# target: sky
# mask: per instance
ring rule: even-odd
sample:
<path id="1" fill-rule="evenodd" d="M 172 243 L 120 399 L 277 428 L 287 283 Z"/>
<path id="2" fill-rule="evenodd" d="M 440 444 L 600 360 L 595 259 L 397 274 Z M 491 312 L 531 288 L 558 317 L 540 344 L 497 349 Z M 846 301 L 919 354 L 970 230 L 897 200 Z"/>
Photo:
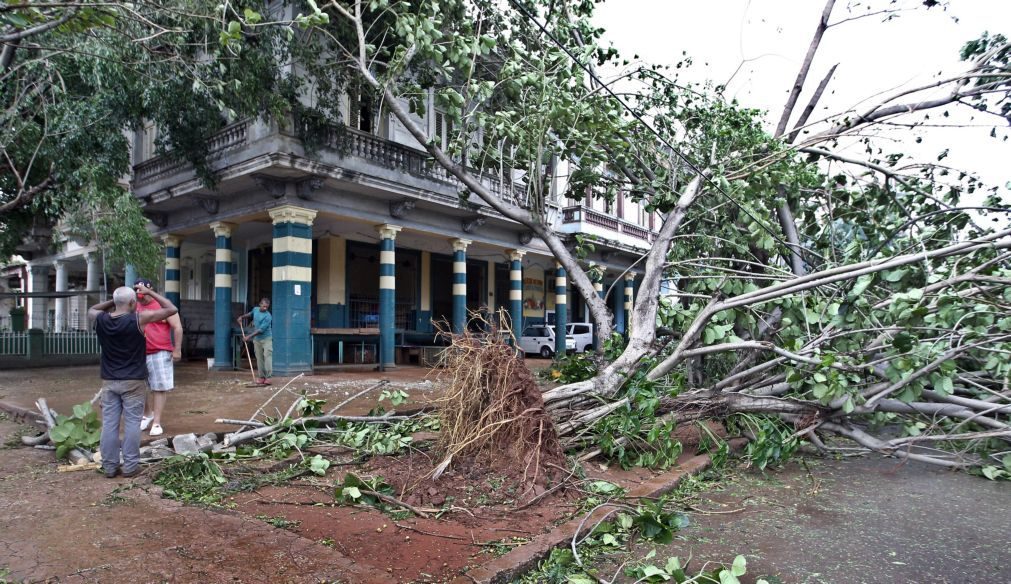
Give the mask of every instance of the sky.
<path id="1" fill-rule="evenodd" d="M 775 127 L 825 4 L 823 0 L 609 0 L 598 6 L 595 22 L 607 31 L 603 37 L 628 57 L 637 54 L 647 62 L 671 64 L 681 59 L 684 50 L 695 62 L 683 79 L 727 83 L 727 94 L 744 105 L 766 110 L 769 131 Z M 830 23 L 897 5 L 916 10 L 906 11 L 886 23 L 883 16 L 856 19 L 828 28 L 810 72 L 810 81 L 795 110 L 794 121 L 813 90 L 835 62 L 839 67 L 812 119 L 874 103 L 875 99 L 931 81 L 940 72 L 955 73 L 965 68 L 957 56 L 962 45 L 985 31 L 1011 36 L 1011 0 L 952 0 L 943 7 L 923 8 L 921 0 L 872 0 L 868 2 L 837 0 Z M 920 160 L 933 161 L 943 149 L 951 149 L 946 164 L 975 172 L 1011 202 L 1011 140 L 1000 141 L 1010 131 L 1005 121 L 961 107 L 953 107 L 949 118 L 931 114 L 931 123 L 968 123 L 977 127 L 923 129 L 913 136 L 907 131 L 889 131 L 876 142 L 888 151 L 908 152 Z M 995 120 L 999 139 L 988 137 Z M 922 137 L 920 145 L 914 142 L 915 135 Z"/>

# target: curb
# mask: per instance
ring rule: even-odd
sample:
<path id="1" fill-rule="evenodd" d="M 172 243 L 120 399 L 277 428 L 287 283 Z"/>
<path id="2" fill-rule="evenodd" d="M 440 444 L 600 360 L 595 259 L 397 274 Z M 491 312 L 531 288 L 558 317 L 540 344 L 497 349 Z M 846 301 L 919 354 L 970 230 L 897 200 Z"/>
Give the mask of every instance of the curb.
<path id="1" fill-rule="evenodd" d="M 549 555 L 552 549 L 569 543 L 576 532 L 584 521 L 583 517 L 578 517 L 556 527 L 550 532 L 536 536 L 529 544 L 516 548 L 502 556 L 468 571 L 465 576 L 454 581 L 482 584 L 501 584 L 510 582 L 534 568 Z M 657 497 L 675 489 L 685 477 L 700 473 L 710 466 L 712 461 L 708 453 L 688 459 L 672 470 L 638 485 L 627 493 L 627 497 Z M 599 509 L 585 520 L 585 525 L 592 525 L 608 513 L 608 509 Z M 731 450 L 735 451 L 747 442 L 745 438 L 729 439 Z"/>

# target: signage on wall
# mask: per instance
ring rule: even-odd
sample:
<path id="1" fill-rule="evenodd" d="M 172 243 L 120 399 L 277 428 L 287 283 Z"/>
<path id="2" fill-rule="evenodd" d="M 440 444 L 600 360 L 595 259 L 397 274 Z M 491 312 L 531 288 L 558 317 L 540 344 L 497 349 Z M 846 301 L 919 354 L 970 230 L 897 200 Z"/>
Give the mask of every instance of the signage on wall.
<path id="1" fill-rule="evenodd" d="M 297 296 L 301 296 L 301 285 L 299 284 L 295 284 L 294 287 L 294 295 Z"/>
<path id="2" fill-rule="evenodd" d="M 545 296 L 544 273 L 544 269 L 536 266 L 532 266 L 524 270 L 523 285 L 523 315 L 529 317 L 542 317 L 545 307 Z"/>

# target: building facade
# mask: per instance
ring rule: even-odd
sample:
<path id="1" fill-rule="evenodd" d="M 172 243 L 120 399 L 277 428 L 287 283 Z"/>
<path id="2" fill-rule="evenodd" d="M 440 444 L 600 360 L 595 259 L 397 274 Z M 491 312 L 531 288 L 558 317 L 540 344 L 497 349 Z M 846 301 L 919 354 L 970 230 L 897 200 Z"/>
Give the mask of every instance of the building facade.
<path id="1" fill-rule="evenodd" d="M 461 198 L 462 185 L 433 161 L 390 115 L 378 116 L 363 124 L 359 115 L 353 127 L 335 128 L 324 145 L 309 152 L 286 124 L 247 120 L 233 122 L 211 140 L 212 166 L 219 181 L 209 189 L 188 164 L 175 157 L 153 151 L 155 127 L 139 129 L 134 140 L 134 170 L 131 185 L 165 250 L 164 290 L 179 305 L 188 333 L 196 333 L 197 348 L 212 348 L 215 368 L 232 368 L 237 358 L 236 317 L 264 297 L 271 298 L 274 321 L 274 370 L 282 376 L 340 363 L 375 363 L 387 367 L 420 359 L 419 348 L 437 344 L 439 326 L 456 331 L 468 326 L 468 314 L 475 310 L 494 323 L 502 310 L 517 331 L 530 324 L 589 322 L 584 303 L 565 286 L 565 276 L 543 243 L 522 226 L 503 217 L 475 196 Z M 578 232 L 594 239 L 594 250 L 586 260 L 598 264 L 620 332 L 633 294 L 634 273 L 624 273 L 653 242 L 655 218 L 628 199 L 609 204 L 589 198 L 574 200 L 557 195 L 566 191 L 562 171 L 553 183 L 552 224 L 569 239 Z M 65 290 L 70 280 L 88 290 L 99 290 L 95 250 L 85 246 L 55 255 L 34 254 L 27 266 L 29 290 Z M 527 193 L 522 181 L 510 176 L 481 175 L 482 183 L 499 196 L 522 206 Z M 30 306 L 32 326 L 57 326 L 70 320 L 67 306 Z M 434 136 L 443 131 L 440 114 L 433 108 L 419 120 Z M 133 280 L 128 268 L 110 286 Z"/>

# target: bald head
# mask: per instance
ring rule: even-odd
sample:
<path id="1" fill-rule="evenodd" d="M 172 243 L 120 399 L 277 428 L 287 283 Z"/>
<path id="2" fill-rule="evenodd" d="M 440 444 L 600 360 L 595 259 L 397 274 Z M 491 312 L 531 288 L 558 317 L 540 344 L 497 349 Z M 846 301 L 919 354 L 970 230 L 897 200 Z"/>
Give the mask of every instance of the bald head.
<path id="1" fill-rule="evenodd" d="M 113 300 L 116 306 L 117 310 L 121 311 L 132 310 L 132 306 L 136 304 L 137 297 L 135 291 L 128 287 L 124 286 L 116 289 L 113 293 Z"/>

